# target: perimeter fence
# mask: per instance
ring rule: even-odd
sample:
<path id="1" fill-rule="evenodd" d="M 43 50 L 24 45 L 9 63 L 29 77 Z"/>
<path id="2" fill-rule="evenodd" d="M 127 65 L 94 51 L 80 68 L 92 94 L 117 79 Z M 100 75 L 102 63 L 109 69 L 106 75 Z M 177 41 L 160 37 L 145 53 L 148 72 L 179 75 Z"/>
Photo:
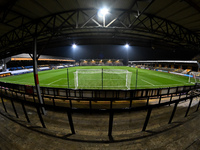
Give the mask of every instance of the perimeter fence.
<path id="1" fill-rule="evenodd" d="M 173 110 L 169 119 L 168 124 L 172 123 L 173 118 L 176 112 L 177 105 L 183 101 L 189 100 L 189 104 L 185 113 L 185 117 L 188 115 L 192 102 L 194 98 L 199 96 L 200 94 L 197 89 L 200 89 L 200 85 L 198 84 L 187 86 L 170 87 L 166 88 L 148 89 L 121 90 L 112 90 L 78 89 L 52 88 L 53 87 L 40 87 L 43 103 L 42 105 L 38 100 L 35 87 L 34 86 L 14 84 L 8 83 L 0 82 L 0 95 L 4 111 L 7 112 L 7 109 L 5 104 L 5 100 L 10 100 L 14 114 L 18 119 L 18 111 L 15 106 L 15 103 L 20 103 L 22 107 L 21 107 L 26 118 L 27 122 L 30 122 L 29 116 L 25 107 L 30 106 L 36 108 L 39 119 L 41 123 L 42 127 L 46 128 L 46 126 L 43 117 L 44 113 L 41 108 L 58 112 L 67 112 L 71 133 L 75 134 L 74 122 L 73 121 L 72 113 L 109 113 L 108 136 L 112 136 L 114 114 L 122 112 L 129 112 L 143 110 L 148 110 L 143 125 L 141 125 L 141 130 L 145 132 L 151 115 L 152 109 L 157 108 L 163 106 L 173 105 Z M 112 105 L 116 102 L 122 102 L 126 101 L 128 105 L 123 105 L 119 107 L 115 107 Z M 134 102 L 138 100 L 143 100 L 146 104 L 142 106 L 135 106 Z M 96 109 L 92 103 L 104 102 L 108 105 L 100 105 Z M 76 105 L 78 101 L 78 103 L 84 102 L 88 102 L 88 108 L 84 103 L 84 107 L 78 107 L 82 105 Z M 58 100 L 61 100 L 69 105 L 59 105 Z M 199 101 L 197 106 L 196 111 L 198 111 L 200 103 Z M 154 104 L 150 103 L 151 99 L 154 99 Z"/>

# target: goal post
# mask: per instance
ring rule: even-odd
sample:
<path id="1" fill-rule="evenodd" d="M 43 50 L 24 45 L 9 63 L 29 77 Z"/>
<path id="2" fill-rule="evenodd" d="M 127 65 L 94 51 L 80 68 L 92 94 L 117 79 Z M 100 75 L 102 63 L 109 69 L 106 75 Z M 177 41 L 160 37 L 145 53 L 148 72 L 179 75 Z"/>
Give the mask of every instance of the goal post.
<path id="1" fill-rule="evenodd" d="M 75 89 L 85 89 L 83 88 L 90 89 L 130 89 L 131 84 L 131 80 L 132 72 L 128 71 L 129 70 L 117 69 L 77 69 L 74 73 L 74 79 Z"/>
<path id="2" fill-rule="evenodd" d="M 198 76 L 196 76 L 198 75 L 193 72 L 190 72 L 188 76 L 189 77 L 188 82 L 191 83 L 197 83 L 198 82 L 199 84 L 200 80 L 200 77 Z"/>

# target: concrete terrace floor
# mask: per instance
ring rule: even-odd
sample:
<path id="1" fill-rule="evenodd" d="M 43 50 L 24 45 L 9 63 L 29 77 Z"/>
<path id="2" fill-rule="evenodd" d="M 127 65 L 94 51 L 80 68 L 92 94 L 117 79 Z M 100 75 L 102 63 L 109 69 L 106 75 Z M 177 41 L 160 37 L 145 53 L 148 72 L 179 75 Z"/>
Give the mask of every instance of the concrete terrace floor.
<path id="1" fill-rule="evenodd" d="M 60 113 L 47 110 L 47 114 L 43 117 L 46 127 L 43 129 L 37 115 L 36 109 L 28 106 L 26 107 L 31 123 L 27 123 L 22 110 L 21 104 L 15 103 L 16 108 L 20 118 L 16 118 L 13 111 L 12 106 L 9 100 L 5 100 L 5 104 L 9 113 L 4 112 L 1 102 L 0 105 L 0 150 L 74 150 L 78 149 L 83 150 L 90 150 L 113 149 L 113 150 L 128 149 L 134 150 L 153 149 L 163 150 L 167 149 L 172 150 L 196 150 L 200 149 L 200 110 L 195 113 L 199 99 L 195 98 L 193 101 L 192 106 L 189 112 L 188 117 L 184 117 L 189 101 L 183 102 L 179 104 L 173 120 L 171 124 L 168 124 L 169 118 L 173 109 L 173 105 L 153 109 L 149 123 L 146 131 L 141 132 L 147 112 L 146 110 L 134 112 L 122 113 L 118 113 L 114 114 L 112 138 L 108 136 L 109 115 L 107 113 L 103 114 L 94 114 L 73 113 L 72 116 L 76 134 L 72 134 L 69 126 L 67 114 L 65 113 Z M 150 103 L 155 103 L 152 99 Z M 81 105 L 81 103 L 77 103 L 77 105 Z"/>

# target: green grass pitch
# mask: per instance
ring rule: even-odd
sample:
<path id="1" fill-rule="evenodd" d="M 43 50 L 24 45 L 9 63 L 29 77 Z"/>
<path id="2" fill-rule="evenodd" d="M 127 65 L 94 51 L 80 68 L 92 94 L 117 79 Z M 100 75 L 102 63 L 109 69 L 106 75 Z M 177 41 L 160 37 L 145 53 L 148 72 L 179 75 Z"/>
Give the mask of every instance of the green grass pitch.
<path id="1" fill-rule="evenodd" d="M 137 68 L 134 68 L 123 66 L 81 66 L 79 67 L 74 67 L 68 68 L 69 76 L 69 88 L 75 88 L 74 76 L 74 72 L 78 69 L 120 69 L 127 70 L 131 72 L 132 72 L 131 80 L 130 89 L 136 89 L 134 88 L 141 89 L 152 88 L 156 88 L 173 87 L 187 85 L 193 85 L 194 83 L 194 79 L 190 80 L 193 82 L 189 83 L 188 81 L 188 77 L 181 76 L 167 73 L 149 70 L 142 69 L 138 69 L 137 85 L 136 82 L 136 72 Z M 53 87 L 68 88 L 67 72 L 67 68 L 63 68 L 65 69 L 52 70 L 44 71 L 39 72 L 39 78 L 40 86 L 49 87 Z M 34 82 L 33 73 L 27 73 L 29 74 L 25 74 L 0 78 L 0 81 L 12 83 L 30 85 L 34 85 Z M 120 81 L 120 77 L 119 76 L 119 81 L 115 76 L 115 80 L 109 80 L 109 76 L 103 80 L 104 89 L 126 89 L 126 87 L 124 87 L 125 81 Z M 96 77 L 99 80 L 94 79 L 90 82 L 86 80 L 87 78 L 91 79 L 92 78 L 88 75 L 84 75 L 84 77 L 82 77 L 82 81 L 87 81 L 83 84 L 85 84 L 85 89 L 101 89 L 102 85 L 101 74 L 97 74 Z M 116 85 L 117 83 L 117 87 L 109 87 L 109 85 Z M 122 86 L 119 85 L 121 84 Z"/>

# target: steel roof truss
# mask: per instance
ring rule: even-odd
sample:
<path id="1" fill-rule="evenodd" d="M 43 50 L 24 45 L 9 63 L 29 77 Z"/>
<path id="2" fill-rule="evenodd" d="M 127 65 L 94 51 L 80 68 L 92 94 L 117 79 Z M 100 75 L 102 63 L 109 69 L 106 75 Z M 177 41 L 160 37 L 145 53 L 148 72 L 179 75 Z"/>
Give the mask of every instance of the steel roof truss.
<path id="1" fill-rule="evenodd" d="M 131 28 L 137 20 L 138 18 L 139 20 L 139 18 L 151 5 L 154 1 L 155 0 L 150 0 L 150 2 L 147 1 L 149 4 L 144 8 L 143 9 L 140 13 L 139 11 L 139 7 L 137 2 L 136 1 L 137 11 L 137 15 L 136 15 L 134 20 L 129 24 L 130 29 Z"/>
<path id="2" fill-rule="evenodd" d="M 8 48 L 13 46 L 27 43 L 32 40 L 35 30 L 36 24 L 39 24 L 38 28 L 37 33 L 39 39 L 52 39 L 53 36 L 57 36 L 61 35 L 70 36 L 81 34 L 84 34 L 84 38 L 87 32 L 88 27 L 91 31 L 87 36 L 92 33 L 103 33 L 96 30 L 96 26 L 100 27 L 105 30 L 108 34 L 112 33 L 116 28 L 125 29 L 124 32 L 121 32 L 121 35 L 125 35 L 128 31 L 131 34 L 136 34 L 135 31 L 137 31 L 137 34 L 142 36 L 145 32 L 146 33 L 155 40 L 155 37 L 168 41 L 185 45 L 191 45 L 198 46 L 200 42 L 200 38 L 198 34 L 196 34 L 181 26 L 162 18 L 151 15 L 144 14 L 140 14 L 141 18 L 138 18 L 131 27 L 129 23 L 133 21 L 134 16 L 133 15 L 137 12 L 128 10 L 121 10 L 117 9 L 111 11 L 117 11 L 116 15 L 112 19 L 108 17 L 108 23 L 105 27 L 100 24 L 95 18 L 97 15 L 97 9 L 81 9 L 83 10 L 77 9 L 79 10 L 74 10 L 60 13 L 45 17 L 39 19 L 28 23 L 25 22 L 26 17 L 22 17 L 21 26 L 17 27 L 16 28 L 0 37 L 0 49 Z M 80 21 L 79 16 L 82 14 L 88 18 Z M 93 15 L 89 16 L 87 11 L 91 11 L 95 12 Z M 89 24 L 90 21 L 94 22 L 94 24 Z"/>
<path id="3" fill-rule="evenodd" d="M 94 13 L 96 14 L 93 14 L 90 18 L 89 16 L 88 14 L 83 11 L 81 11 L 82 13 L 88 17 L 89 17 L 89 19 L 80 27 L 82 28 L 86 26 L 91 20 L 100 27 L 101 27 L 103 26 L 99 23 L 97 22 L 99 21 L 97 21 L 93 18 L 97 16 L 97 12 Z"/>
<path id="4" fill-rule="evenodd" d="M 68 21 L 75 13 L 74 11 L 72 14 L 65 19 L 64 17 L 59 14 L 58 16 L 62 19 L 63 19 L 62 27 L 66 22 L 71 28 L 76 28 Z"/>
<path id="5" fill-rule="evenodd" d="M 79 10 L 77 11 L 76 22 L 76 28 L 80 27 L 79 26 Z"/>
<path id="6" fill-rule="evenodd" d="M 144 21 L 148 20 L 150 18 L 146 17 L 142 20 L 141 21 L 138 17 L 138 21 L 139 21 L 136 25 L 132 27 L 132 31 L 133 30 L 139 26 L 141 23 L 148 31 L 149 29 L 144 23 Z"/>
<path id="7" fill-rule="evenodd" d="M 44 30 L 46 28 L 48 28 L 48 24 L 49 24 L 51 20 L 52 22 L 53 17 L 50 17 L 48 21 L 45 23 L 41 20 L 40 22 L 44 25 L 43 26 L 39 32 L 38 34 L 40 35 Z"/>
<path id="8" fill-rule="evenodd" d="M 163 19 L 162 22 L 160 24 L 155 20 L 153 20 L 157 23 L 158 27 L 153 31 L 155 32 L 159 30 L 157 29 L 161 29 L 164 33 L 166 31 L 162 28 L 162 24 L 163 25 L 165 21 Z"/>

